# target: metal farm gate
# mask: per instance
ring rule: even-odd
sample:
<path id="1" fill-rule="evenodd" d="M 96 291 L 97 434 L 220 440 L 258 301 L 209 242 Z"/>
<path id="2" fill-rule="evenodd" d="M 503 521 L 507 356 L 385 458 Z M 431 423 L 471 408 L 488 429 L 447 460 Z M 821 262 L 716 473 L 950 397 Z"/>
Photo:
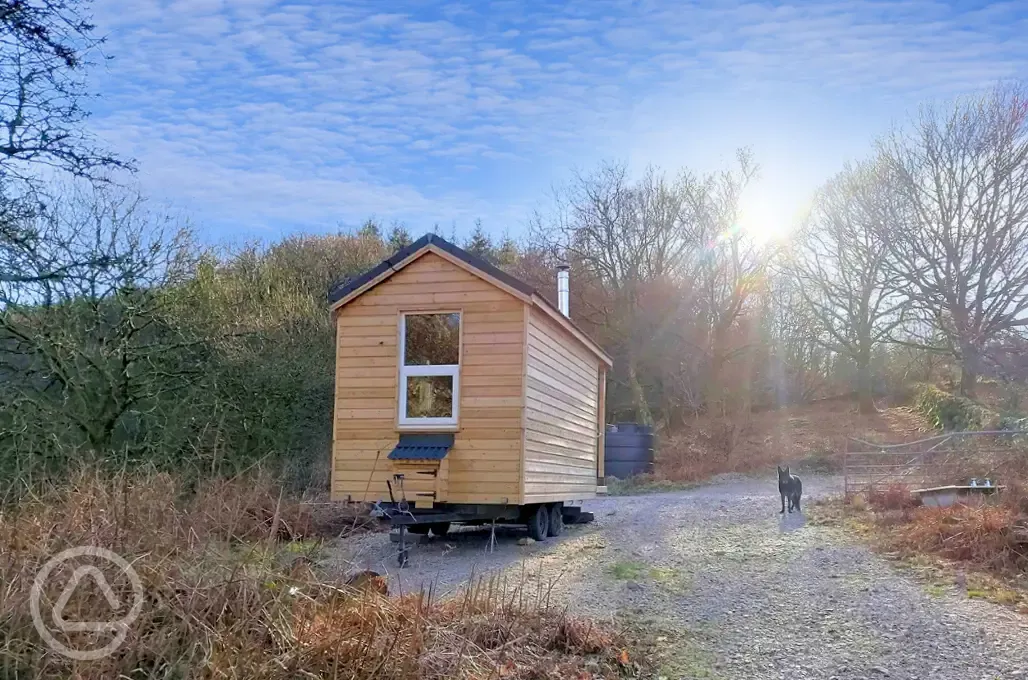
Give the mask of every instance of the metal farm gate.
<path id="1" fill-rule="evenodd" d="M 1002 473 L 1004 466 L 1016 459 L 1025 457 L 1027 431 L 972 431 L 950 433 L 899 444 L 876 444 L 853 438 L 848 438 L 844 458 L 844 488 L 846 494 L 878 488 L 900 485 L 910 488 L 935 486 L 967 481 L 971 477 L 994 477 Z"/>

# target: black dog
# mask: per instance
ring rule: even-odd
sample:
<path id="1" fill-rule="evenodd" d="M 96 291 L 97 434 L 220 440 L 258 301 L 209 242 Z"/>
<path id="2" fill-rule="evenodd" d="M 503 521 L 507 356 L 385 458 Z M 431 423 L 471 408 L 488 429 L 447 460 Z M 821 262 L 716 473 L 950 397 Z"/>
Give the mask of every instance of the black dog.
<path id="1" fill-rule="evenodd" d="M 781 498 L 782 507 L 780 514 L 786 513 L 786 501 L 788 498 L 788 512 L 792 513 L 794 507 L 797 511 L 801 511 L 800 504 L 802 493 L 802 483 L 799 477 L 790 473 L 789 467 L 783 468 L 778 465 L 778 485 Z"/>

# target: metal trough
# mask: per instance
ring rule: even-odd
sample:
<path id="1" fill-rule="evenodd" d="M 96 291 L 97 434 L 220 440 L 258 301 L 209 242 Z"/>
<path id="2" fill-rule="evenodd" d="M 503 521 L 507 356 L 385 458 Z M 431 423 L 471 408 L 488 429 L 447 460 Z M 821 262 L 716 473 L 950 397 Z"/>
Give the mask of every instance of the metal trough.
<path id="1" fill-rule="evenodd" d="M 960 502 L 965 502 L 969 499 L 974 498 L 981 501 L 983 497 L 991 495 L 1005 487 L 999 486 L 950 485 L 914 490 L 913 492 L 919 496 L 924 506 L 929 507 L 948 507 Z"/>

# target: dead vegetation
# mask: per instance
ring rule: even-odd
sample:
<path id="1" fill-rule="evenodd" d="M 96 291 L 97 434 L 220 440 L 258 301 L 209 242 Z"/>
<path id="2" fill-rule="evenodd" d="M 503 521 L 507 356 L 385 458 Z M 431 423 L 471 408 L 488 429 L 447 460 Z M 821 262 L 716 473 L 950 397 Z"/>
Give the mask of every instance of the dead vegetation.
<path id="1" fill-rule="evenodd" d="M 890 543 L 894 548 L 917 553 L 933 553 L 952 560 L 969 563 L 987 570 L 1002 573 L 1017 574 L 1028 568 L 1028 526 L 1024 525 L 1025 520 L 1015 508 L 1005 504 L 1000 506 L 968 506 L 958 505 L 946 508 L 920 508 L 913 512 L 909 522 L 898 523 L 890 538 Z"/>
<path id="2" fill-rule="evenodd" d="M 796 468 L 825 473 L 841 470 L 841 455 L 849 437 L 865 438 L 885 442 L 900 442 L 923 436 L 930 428 L 922 417 L 905 407 L 890 407 L 873 414 L 860 414 L 850 400 L 826 400 L 812 405 L 754 413 L 733 418 L 699 417 L 681 432 L 662 439 L 655 460 L 654 481 L 685 483 L 700 481 L 717 474 L 730 472 L 743 473 L 771 469 L 777 464 L 791 463 Z"/>
<path id="3" fill-rule="evenodd" d="M 876 550 L 901 562 L 919 572 L 938 587 L 956 586 L 972 597 L 980 597 L 1016 607 L 1028 614 L 1028 497 L 1023 486 L 1012 484 L 995 501 L 958 504 L 942 508 L 924 507 L 905 485 L 895 485 L 812 504 L 812 521 L 817 524 L 840 525 L 868 540 Z"/>
<path id="4" fill-rule="evenodd" d="M 106 475 L 86 470 L 72 479 L 4 508 L 0 517 L 0 673 L 3 677 L 276 678 L 317 677 L 378 678 L 615 678 L 637 672 L 621 634 L 549 606 L 545 589 L 531 591 L 495 578 L 479 580 L 453 599 L 438 601 L 429 592 L 389 598 L 374 577 L 335 582 L 318 573 L 316 564 L 322 530 L 362 530 L 363 520 L 354 516 L 319 519 L 309 506 L 287 496 L 268 478 L 260 475 L 215 482 L 188 494 L 172 476 L 161 474 Z M 53 555 L 75 546 L 98 546 L 115 552 L 131 564 L 143 586 L 144 602 L 122 645 L 111 656 L 79 662 L 57 654 L 41 640 L 29 612 L 33 578 Z M 112 617 L 111 604 L 94 582 L 85 579 L 74 591 L 64 611 L 67 620 L 102 621 L 120 617 L 135 599 L 132 582 L 104 569 L 120 607 Z M 51 612 L 79 563 L 56 567 L 41 589 L 41 612 Z M 76 649 L 95 649 L 106 644 L 111 632 L 61 632 L 44 613 L 47 629 L 63 644 Z"/>

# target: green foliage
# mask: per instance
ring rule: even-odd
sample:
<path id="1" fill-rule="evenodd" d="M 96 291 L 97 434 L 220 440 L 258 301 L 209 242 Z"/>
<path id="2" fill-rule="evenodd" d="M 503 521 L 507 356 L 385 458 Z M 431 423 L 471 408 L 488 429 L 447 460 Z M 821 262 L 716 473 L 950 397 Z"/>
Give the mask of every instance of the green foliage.
<path id="1" fill-rule="evenodd" d="M 492 240 L 485 232 L 480 219 L 475 221 L 475 226 L 471 235 L 465 242 L 463 247 L 470 253 L 497 265 L 503 255 L 503 251 L 495 246 Z M 508 246 L 506 241 L 501 248 Z"/>
<path id="2" fill-rule="evenodd" d="M 16 487 L 30 486 L 88 462 L 114 468 L 145 466 L 196 478 L 232 474 L 260 462 L 278 471 L 281 481 L 294 486 L 324 485 L 327 480 L 334 390 L 334 328 L 326 306 L 332 283 L 370 268 L 387 254 L 388 244 L 369 226 L 354 234 L 290 237 L 264 250 L 249 246 L 224 259 L 197 250 L 188 238 L 170 238 L 154 228 L 150 215 L 112 217 L 93 232 L 55 227 L 49 240 L 64 237 L 64 247 L 51 258 L 35 257 L 65 271 L 74 263 L 75 277 L 40 276 L 41 284 L 0 287 L 0 376 L 0 498 Z"/>
<path id="3" fill-rule="evenodd" d="M 406 228 L 400 224 L 394 224 L 390 232 L 388 239 L 388 244 L 390 251 L 394 252 L 408 246 L 413 242 L 413 238 Z"/>
<path id="4" fill-rule="evenodd" d="M 946 392 L 934 386 L 926 385 L 921 388 L 916 397 L 915 408 L 928 419 L 933 426 L 939 429 L 948 431 L 981 430 L 989 415 L 989 411 L 973 400 Z"/>
<path id="5" fill-rule="evenodd" d="M 609 571 L 612 577 L 619 580 L 636 580 L 642 578 L 649 570 L 646 564 L 636 561 L 620 561 L 610 566 Z"/>

